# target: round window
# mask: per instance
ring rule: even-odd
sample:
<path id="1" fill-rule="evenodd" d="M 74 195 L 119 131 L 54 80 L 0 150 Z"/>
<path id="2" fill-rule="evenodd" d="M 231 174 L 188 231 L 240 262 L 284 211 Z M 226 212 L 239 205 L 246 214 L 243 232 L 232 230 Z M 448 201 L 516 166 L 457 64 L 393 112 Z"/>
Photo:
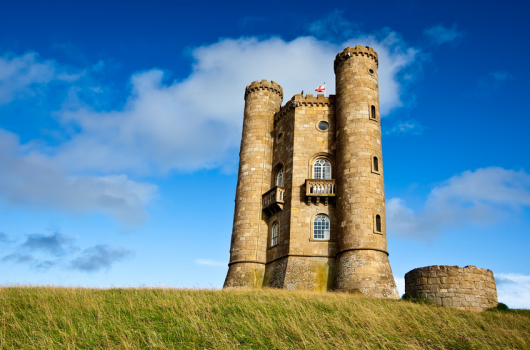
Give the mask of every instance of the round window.
<path id="1" fill-rule="evenodd" d="M 328 130 L 329 128 L 329 123 L 325 121 L 320 121 L 318 124 L 318 129 L 325 131 L 323 130 Z"/>
<path id="2" fill-rule="evenodd" d="M 372 74 L 374 73 L 374 70 L 373 69 L 369 69 L 369 73 Z"/>

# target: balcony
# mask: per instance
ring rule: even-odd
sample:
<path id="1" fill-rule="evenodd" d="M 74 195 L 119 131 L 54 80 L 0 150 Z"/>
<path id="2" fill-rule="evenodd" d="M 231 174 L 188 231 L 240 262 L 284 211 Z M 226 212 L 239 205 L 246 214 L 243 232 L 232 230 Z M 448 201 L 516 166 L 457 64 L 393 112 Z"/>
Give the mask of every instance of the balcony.
<path id="1" fill-rule="evenodd" d="M 284 200 L 285 188 L 281 186 L 277 186 L 266 192 L 262 197 L 262 208 L 270 215 L 272 215 L 282 210 L 283 210 Z"/>
<path id="2" fill-rule="evenodd" d="M 306 192 L 307 204 L 310 205 L 314 197 L 316 201 L 316 205 L 319 205 L 322 196 L 324 200 L 324 204 L 328 205 L 329 200 L 330 196 L 332 198 L 336 196 L 336 180 L 334 179 L 324 180 L 326 179 L 306 179 Z"/>

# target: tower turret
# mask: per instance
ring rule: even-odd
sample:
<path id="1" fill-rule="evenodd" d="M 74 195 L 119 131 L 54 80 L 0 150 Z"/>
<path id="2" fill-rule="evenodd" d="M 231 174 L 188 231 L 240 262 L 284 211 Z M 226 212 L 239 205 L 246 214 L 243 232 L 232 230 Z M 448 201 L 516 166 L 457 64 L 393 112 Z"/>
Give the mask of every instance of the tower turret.
<path id="1" fill-rule="evenodd" d="M 262 287 L 266 260 L 267 238 L 268 233 L 267 222 L 263 219 L 262 202 L 262 195 L 271 188 L 271 181 L 273 142 L 272 132 L 274 125 L 274 114 L 279 111 L 283 97 L 283 91 L 280 85 L 272 81 L 261 80 L 261 82 L 255 81 L 246 87 L 245 94 L 245 105 L 238 177 L 235 202 L 234 222 L 231 243 L 229 268 L 224 287 Z"/>
<path id="2" fill-rule="evenodd" d="M 357 291 L 369 296 L 389 298 L 399 298 L 388 258 L 385 215 L 385 206 L 378 84 L 378 55 L 372 48 L 359 45 L 353 48 L 349 47 L 337 55 L 334 64 L 336 79 L 336 111 L 337 177 L 337 252 L 333 285 L 334 290 Z"/>

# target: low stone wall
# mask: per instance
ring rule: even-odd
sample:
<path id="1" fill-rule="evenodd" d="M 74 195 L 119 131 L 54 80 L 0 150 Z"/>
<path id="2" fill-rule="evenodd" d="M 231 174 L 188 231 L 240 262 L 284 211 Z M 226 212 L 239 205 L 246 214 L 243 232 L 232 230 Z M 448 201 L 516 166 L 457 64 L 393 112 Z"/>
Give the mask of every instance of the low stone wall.
<path id="1" fill-rule="evenodd" d="M 418 268 L 410 271 L 405 275 L 405 293 L 413 297 L 417 297 L 426 299 L 441 305 L 462 310 L 482 311 L 488 308 L 497 306 L 498 302 L 495 282 L 493 274 L 491 270 L 468 266 L 462 268 L 458 266 L 435 266 Z"/>

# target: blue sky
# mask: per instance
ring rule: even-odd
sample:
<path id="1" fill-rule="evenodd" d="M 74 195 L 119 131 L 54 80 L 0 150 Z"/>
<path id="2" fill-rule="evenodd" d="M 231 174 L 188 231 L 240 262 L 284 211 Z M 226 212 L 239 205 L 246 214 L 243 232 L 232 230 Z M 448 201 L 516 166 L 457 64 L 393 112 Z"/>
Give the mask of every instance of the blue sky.
<path id="1" fill-rule="evenodd" d="M 309 92 L 325 81 L 330 94 L 334 92 L 333 59 L 344 47 L 359 44 L 372 46 L 378 51 L 390 261 L 401 292 L 404 274 L 413 268 L 430 265 L 473 265 L 494 270 L 500 300 L 512 307 L 530 308 L 530 266 L 526 248 L 530 245 L 530 181 L 528 97 L 529 5 L 525 2 L 446 1 L 442 3 L 420 1 L 350 2 L 334 6 L 315 1 L 285 3 L 219 2 L 154 1 L 21 1 L 4 3 L 0 12 L 0 273 L 3 285 L 21 284 L 111 287 L 122 286 L 221 287 L 227 270 L 245 86 L 255 80 L 274 80 L 284 87 L 285 100 L 302 90 Z"/>

